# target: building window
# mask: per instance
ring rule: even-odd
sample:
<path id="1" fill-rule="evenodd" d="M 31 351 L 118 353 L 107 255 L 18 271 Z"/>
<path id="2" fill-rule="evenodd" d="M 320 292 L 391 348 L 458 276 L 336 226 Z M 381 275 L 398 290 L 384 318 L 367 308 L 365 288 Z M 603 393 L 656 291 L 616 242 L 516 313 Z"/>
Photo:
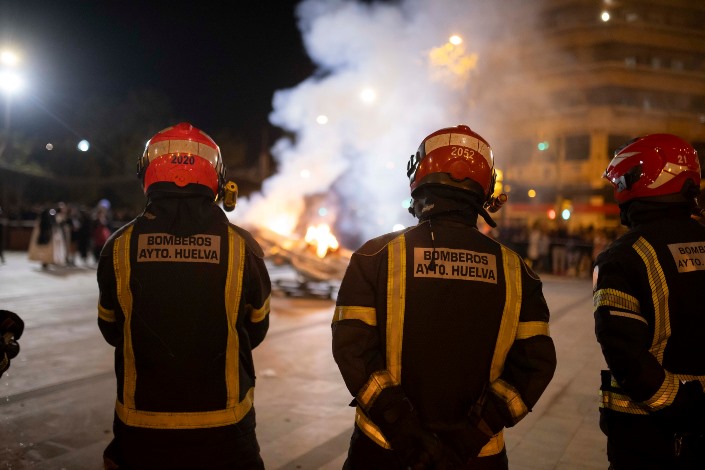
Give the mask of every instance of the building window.
<path id="1" fill-rule="evenodd" d="M 589 159 L 590 153 L 590 135 L 576 135 L 574 136 L 569 136 L 565 137 L 565 161 L 577 161 Z"/>

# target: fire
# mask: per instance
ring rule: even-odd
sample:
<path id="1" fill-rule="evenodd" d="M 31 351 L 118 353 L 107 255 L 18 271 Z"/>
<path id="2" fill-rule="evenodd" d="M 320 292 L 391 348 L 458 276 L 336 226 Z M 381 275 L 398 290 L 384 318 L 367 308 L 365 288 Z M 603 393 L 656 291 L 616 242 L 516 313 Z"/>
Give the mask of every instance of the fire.
<path id="1" fill-rule="evenodd" d="M 305 241 L 310 245 L 314 247 L 319 258 L 324 258 L 328 252 L 336 251 L 339 247 L 339 244 L 336 238 L 332 233 L 329 226 L 326 224 L 320 224 L 316 226 L 308 226 L 305 237 Z"/>

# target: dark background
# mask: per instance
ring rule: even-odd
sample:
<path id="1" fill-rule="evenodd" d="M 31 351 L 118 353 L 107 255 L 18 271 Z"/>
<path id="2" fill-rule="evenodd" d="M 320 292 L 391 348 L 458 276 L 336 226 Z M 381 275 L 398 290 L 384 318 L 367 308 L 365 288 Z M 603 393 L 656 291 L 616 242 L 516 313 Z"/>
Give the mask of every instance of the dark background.
<path id="1" fill-rule="evenodd" d="M 110 105 L 128 100 L 131 93 L 154 93 L 168 106 L 170 119 L 189 121 L 207 132 L 217 134 L 224 130 L 247 134 L 259 134 L 271 110 L 271 98 L 275 90 L 295 86 L 313 72 L 303 47 L 294 14 L 295 0 L 222 1 L 165 1 L 161 2 L 4 0 L 0 2 L 0 45 L 14 45 L 23 55 L 22 70 L 29 82 L 26 93 L 13 99 L 11 119 L 13 129 L 28 132 L 46 132 L 47 140 L 66 132 L 82 136 L 81 119 L 75 116 L 87 102 Z"/>

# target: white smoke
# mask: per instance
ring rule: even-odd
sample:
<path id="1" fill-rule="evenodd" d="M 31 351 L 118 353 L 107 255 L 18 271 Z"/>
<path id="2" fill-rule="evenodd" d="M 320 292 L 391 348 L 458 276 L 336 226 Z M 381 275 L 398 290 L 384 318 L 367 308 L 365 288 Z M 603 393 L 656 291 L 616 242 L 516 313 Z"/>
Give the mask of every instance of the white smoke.
<path id="1" fill-rule="evenodd" d="M 483 42 L 488 38 L 483 29 L 491 23 L 481 10 L 482 2 L 467 0 L 408 0 L 391 3 L 364 3 L 347 0 L 304 0 L 297 8 L 299 25 L 308 54 L 317 67 L 317 73 L 294 88 L 276 91 L 270 121 L 295 137 L 278 140 L 271 150 L 277 162 L 277 173 L 265 181 L 261 192 L 241 202 L 234 216 L 239 224 L 259 226 L 266 225 L 283 232 L 294 230 L 299 216 L 306 211 L 323 209 L 306 207 L 307 196 L 317 194 L 328 195 L 332 205 L 320 217 L 332 219 L 337 232 L 360 242 L 390 231 L 398 224 L 405 226 L 417 223 L 403 205 L 409 201 L 409 184 L 406 174 L 406 163 L 424 137 L 441 128 L 465 123 L 483 136 L 483 118 L 473 106 L 473 79 Z M 461 37 L 463 43 L 453 45 L 448 40 L 454 35 Z"/>

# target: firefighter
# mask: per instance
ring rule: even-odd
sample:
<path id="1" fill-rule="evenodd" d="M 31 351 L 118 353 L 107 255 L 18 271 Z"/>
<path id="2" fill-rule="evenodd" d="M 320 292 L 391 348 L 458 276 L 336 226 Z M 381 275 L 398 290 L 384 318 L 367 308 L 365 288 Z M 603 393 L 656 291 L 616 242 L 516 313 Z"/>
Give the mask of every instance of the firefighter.
<path id="1" fill-rule="evenodd" d="M 105 468 L 150 469 L 201 469 L 230 468 L 259 469 L 264 468 L 255 431 L 255 410 L 253 404 L 255 373 L 252 350 L 262 342 L 268 330 L 271 284 L 260 247 L 248 232 L 230 223 L 216 201 L 225 198 L 225 170 L 218 145 L 207 135 L 186 122 L 162 130 L 148 141 L 143 155 L 138 161 L 138 174 L 148 201 L 143 213 L 114 233 L 101 252 L 97 275 L 99 287 L 98 324 L 106 341 L 115 348 L 115 368 L 117 379 L 117 396 L 113 428 L 114 438 L 104 452 Z"/>
<path id="2" fill-rule="evenodd" d="M 420 220 L 417 225 L 367 241 L 352 257 L 339 290 L 332 326 L 332 353 L 356 407 L 356 417 L 345 469 L 455 468 L 508 469 L 503 428 L 513 426 L 529 413 L 553 377 L 556 361 L 554 345 L 549 333 L 549 313 L 539 278 L 516 253 L 478 231 L 478 214 L 490 225 L 496 225 L 486 210 L 492 205 L 495 180 L 494 158 L 488 142 L 464 124 L 435 131 L 423 140 L 407 166 L 412 198 L 410 212 Z"/>
<path id="3" fill-rule="evenodd" d="M 20 349 L 17 341 L 22 335 L 24 328 L 24 322 L 18 315 L 10 311 L 4 310 L 0 310 L 0 377 L 9 369 L 11 361 L 18 354 Z"/>
<path id="4" fill-rule="evenodd" d="M 703 391 L 705 379 L 705 304 L 698 297 L 705 284 L 705 228 L 690 216 L 695 207 L 701 176 L 697 153 L 691 145 L 680 138 L 669 134 L 652 134 L 634 140 L 616 152 L 604 175 L 614 188 L 614 197 L 619 205 L 621 222 L 629 230 L 598 256 L 593 274 L 595 331 L 609 370 L 602 371 L 600 415 L 600 427 L 607 436 L 607 453 L 611 469 L 705 469 L 705 395 Z"/>

